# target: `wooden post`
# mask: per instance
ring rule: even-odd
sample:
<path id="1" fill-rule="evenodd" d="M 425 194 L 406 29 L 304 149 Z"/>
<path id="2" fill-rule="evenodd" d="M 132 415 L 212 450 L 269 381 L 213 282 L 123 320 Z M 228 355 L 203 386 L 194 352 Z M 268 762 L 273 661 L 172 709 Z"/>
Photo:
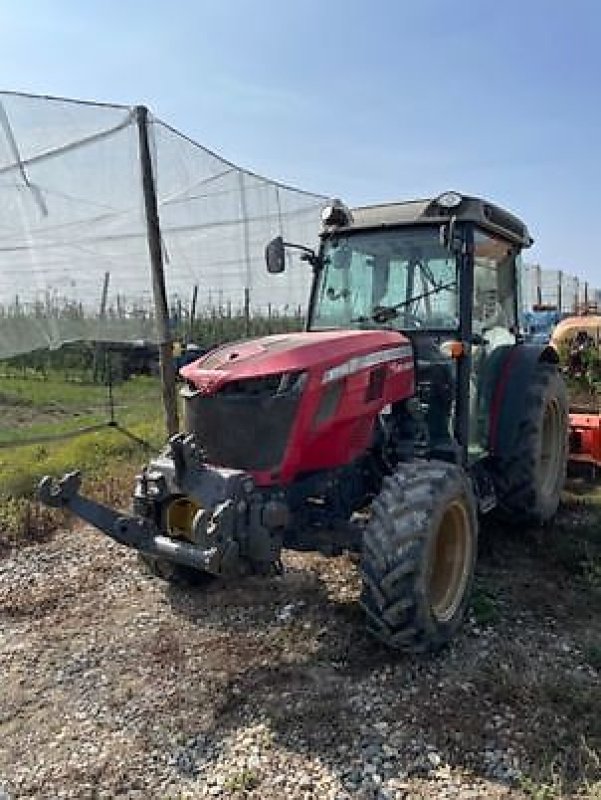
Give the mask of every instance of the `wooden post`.
<path id="1" fill-rule="evenodd" d="M 167 433 L 170 437 L 179 431 L 179 425 L 176 392 L 176 376 L 173 355 L 173 345 L 169 322 L 169 315 L 163 265 L 163 257 L 157 201 L 148 135 L 148 109 L 143 106 L 136 106 L 136 115 L 139 140 L 142 186 L 144 198 L 148 248 L 149 252 L 157 330 L 159 341 L 160 371 L 163 401 Z"/>

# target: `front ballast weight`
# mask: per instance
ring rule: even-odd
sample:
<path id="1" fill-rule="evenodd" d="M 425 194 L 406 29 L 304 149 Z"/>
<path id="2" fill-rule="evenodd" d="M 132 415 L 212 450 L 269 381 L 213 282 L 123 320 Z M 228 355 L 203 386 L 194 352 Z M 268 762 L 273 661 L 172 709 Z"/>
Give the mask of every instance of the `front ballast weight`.
<path id="1" fill-rule="evenodd" d="M 270 499 L 266 502 L 256 490 L 252 477 L 244 471 L 219 467 L 206 463 L 203 451 L 194 434 L 177 434 L 171 438 L 165 451 L 150 462 L 136 478 L 131 514 L 125 514 L 80 494 L 81 476 L 79 472 L 68 473 L 57 483 L 49 476 L 44 477 L 38 487 L 37 498 L 47 506 L 67 509 L 117 542 L 138 551 L 147 564 L 166 563 L 215 576 L 233 576 L 267 572 L 279 565 L 283 529 L 287 523 L 287 507 Z"/>

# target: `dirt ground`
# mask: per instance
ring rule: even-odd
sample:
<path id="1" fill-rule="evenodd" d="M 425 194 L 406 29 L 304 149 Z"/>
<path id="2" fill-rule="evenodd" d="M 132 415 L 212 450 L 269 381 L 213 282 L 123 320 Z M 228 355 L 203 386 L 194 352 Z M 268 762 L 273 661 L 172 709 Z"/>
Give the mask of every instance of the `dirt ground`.
<path id="1" fill-rule="evenodd" d="M 390 654 L 363 634 L 356 568 L 349 557 L 286 554 L 284 575 L 195 590 L 174 588 L 142 573 L 135 555 L 87 528 L 61 532 L 49 541 L 12 552 L 0 562 L 0 797 L 161 798 L 247 797 L 252 798 L 511 798 L 601 797 L 601 641 L 599 576 L 591 575 L 574 554 L 555 545 L 559 533 L 577 537 L 579 526 L 597 525 L 587 509 L 564 510 L 557 531 L 536 534 L 495 528 L 482 532 L 477 581 L 470 620 L 452 646 L 433 658 Z"/>

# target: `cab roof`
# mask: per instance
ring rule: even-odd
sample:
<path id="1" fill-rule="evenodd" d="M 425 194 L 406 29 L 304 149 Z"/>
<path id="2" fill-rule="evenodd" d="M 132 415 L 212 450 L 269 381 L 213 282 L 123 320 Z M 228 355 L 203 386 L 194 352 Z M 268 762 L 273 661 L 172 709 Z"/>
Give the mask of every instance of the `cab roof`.
<path id="1" fill-rule="evenodd" d="M 444 224 L 454 217 L 457 223 L 465 221 L 475 223 L 488 232 L 499 235 L 522 247 L 529 247 L 534 243 L 525 224 L 514 215 L 489 201 L 461 194 L 461 202 L 455 208 L 448 208 L 438 203 L 438 198 L 415 200 L 357 207 L 350 210 L 351 220 L 345 224 L 325 227 L 323 233 L 370 229 L 392 226 L 423 224 Z"/>

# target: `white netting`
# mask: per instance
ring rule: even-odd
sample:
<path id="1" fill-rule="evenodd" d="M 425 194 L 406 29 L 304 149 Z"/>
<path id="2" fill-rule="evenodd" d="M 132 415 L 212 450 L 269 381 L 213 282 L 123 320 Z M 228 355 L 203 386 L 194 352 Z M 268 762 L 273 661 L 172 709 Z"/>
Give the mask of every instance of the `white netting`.
<path id="1" fill-rule="evenodd" d="M 134 109 L 0 92 L 0 358 L 74 340 L 119 340 L 155 339 L 150 272 L 140 166 L 138 129 Z M 288 188 L 238 168 L 184 137 L 160 121 L 149 117 L 148 134 L 152 150 L 164 252 L 166 282 L 170 305 L 189 303 L 194 285 L 199 285 L 199 307 L 226 303 L 241 308 L 247 290 L 251 310 L 293 308 L 306 301 L 309 278 L 306 266 L 296 264 L 282 276 L 267 276 L 263 255 L 266 242 L 278 233 L 297 243 L 313 245 L 317 238 L 322 197 Z"/>
<path id="2" fill-rule="evenodd" d="M 0 358 L 76 340 L 128 341 L 156 339 L 140 163 L 139 134 L 135 109 L 0 92 Z M 307 299 L 310 274 L 306 264 L 290 264 L 284 275 L 268 276 L 263 261 L 264 245 L 279 232 L 287 240 L 311 246 L 316 243 L 323 197 L 285 187 L 232 165 L 156 119 L 149 116 L 148 133 L 154 164 L 169 304 L 175 310 L 190 306 L 193 287 L 198 285 L 198 308 L 228 306 L 239 310 L 248 299 L 247 312 L 296 311 Z M 529 266 L 522 273 L 523 307 L 557 304 L 561 284 L 561 310 L 568 311 L 584 301 L 584 285 L 570 276 Z M 588 290 L 588 299 L 595 299 L 598 293 Z"/>

